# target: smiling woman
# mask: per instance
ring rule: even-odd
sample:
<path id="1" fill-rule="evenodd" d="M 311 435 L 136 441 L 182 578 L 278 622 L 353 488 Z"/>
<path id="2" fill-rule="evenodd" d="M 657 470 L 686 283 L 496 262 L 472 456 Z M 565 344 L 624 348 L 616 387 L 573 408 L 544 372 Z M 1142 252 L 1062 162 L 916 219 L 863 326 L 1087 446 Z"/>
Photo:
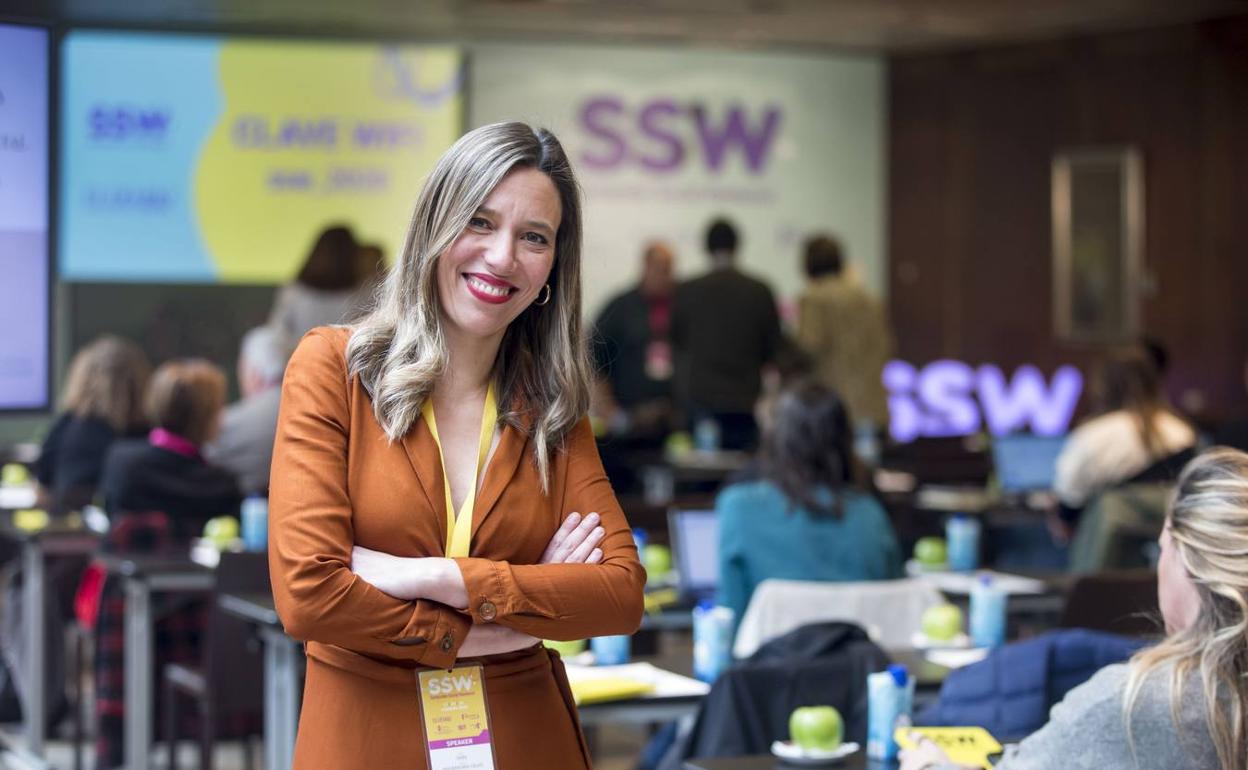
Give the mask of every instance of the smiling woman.
<path id="1" fill-rule="evenodd" d="M 475 766 L 580 770 L 590 765 L 561 662 L 537 642 L 631 633 L 640 622 L 644 577 L 627 523 L 602 470 L 587 419 L 588 367 L 580 325 L 580 201 L 574 175 L 553 134 L 508 122 L 469 132 L 441 159 L 418 198 L 406 242 L 374 311 L 351 328 L 319 328 L 306 336 L 287 367 L 273 463 L 270 558 L 276 604 L 287 632 L 307 642 L 309 662 L 295 768 Z"/>
<path id="2" fill-rule="evenodd" d="M 552 291 L 546 282 L 554 260 L 554 242 L 561 216 L 561 207 L 557 190 L 547 175 L 533 168 L 521 168 L 510 172 L 490 194 L 469 221 L 463 233 L 440 260 L 438 268 L 439 295 L 448 324 L 447 331 L 488 341 L 496 347 L 508 325 L 540 295 Z"/>

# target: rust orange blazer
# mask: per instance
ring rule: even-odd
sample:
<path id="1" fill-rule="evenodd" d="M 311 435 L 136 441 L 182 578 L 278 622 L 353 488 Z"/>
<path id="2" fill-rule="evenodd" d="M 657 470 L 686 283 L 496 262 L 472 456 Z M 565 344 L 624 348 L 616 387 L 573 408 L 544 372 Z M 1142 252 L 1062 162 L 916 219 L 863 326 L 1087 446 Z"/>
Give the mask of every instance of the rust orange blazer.
<path id="1" fill-rule="evenodd" d="M 471 624 L 494 622 L 543 638 L 564 640 L 633 632 L 640 623 L 644 576 L 627 523 L 603 471 L 587 419 L 575 426 L 553 459 L 550 494 L 543 494 L 528 439 L 519 430 L 504 426 L 475 503 L 471 557 L 458 559 L 471 603 L 465 612 L 430 601 L 402 601 L 384 594 L 350 572 L 353 544 L 408 557 L 443 556 L 446 536 L 445 498 L 439 452 L 423 419 L 399 442 L 389 442 L 374 417 L 369 395 L 357 378 L 348 378 L 344 354 L 349 331 L 322 327 L 305 336 L 289 363 L 284 380 L 270 491 L 270 567 L 276 607 L 288 634 L 307 643 L 308 670 L 295 756 L 297 770 L 414 769 L 427 767 L 415 672 L 427 667 L 450 668 Z M 496 763 L 500 770 L 586 768 L 590 762 L 559 657 L 536 645 L 528 650 L 483 659 Z M 600 564 L 536 565 L 547 544 L 568 512 L 599 512 L 606 532 Z"/>

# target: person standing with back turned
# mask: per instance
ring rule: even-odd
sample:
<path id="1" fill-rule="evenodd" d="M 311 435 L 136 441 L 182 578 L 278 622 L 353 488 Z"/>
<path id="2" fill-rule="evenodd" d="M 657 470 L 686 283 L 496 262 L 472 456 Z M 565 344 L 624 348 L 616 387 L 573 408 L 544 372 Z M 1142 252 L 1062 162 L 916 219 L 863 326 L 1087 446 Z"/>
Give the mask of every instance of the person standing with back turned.
<path id="1" fill-rule="evenodd" d="M 440 159 L 417 199 L 406 241 L 375 309 L 351 327 L 318 328 L 306 335 L 287 367 L 271 478 L 270 565 L 276 606 L 287 633 L 307 642 L 308 669 L 294 763 L 296 770 L 449 768 L 470 761 L 483 768 L 577 770 L 591 766 L 563 666 L 539 641 L 632 633 L 640 624 L 644 578 L 628 524 L 602 470 L 588 421 L 589 369 L 581 327 L 579 187 L 554 135 L 516 122 L 484 126 L 465 135 Z"/>
<path id="2" fill-rule="evenodd" d="M 678 286 L 673 310 L 672 335 L 677 375 L 676 390 L 679 401 L 692 425 L 708 418 L 718 424 L 722 448 L 741 450 L 754 448 L 759 436 L 752 409 L 761 391 L 763 368 L 773 361 L 781 345 L 781 330 L 775 300 L 767 285 L 736 268 L 738 237 L 736 229 L 726 219 L 717 219 L 707 230 L 706 247 L 712 266 L 707 274 Z"/>

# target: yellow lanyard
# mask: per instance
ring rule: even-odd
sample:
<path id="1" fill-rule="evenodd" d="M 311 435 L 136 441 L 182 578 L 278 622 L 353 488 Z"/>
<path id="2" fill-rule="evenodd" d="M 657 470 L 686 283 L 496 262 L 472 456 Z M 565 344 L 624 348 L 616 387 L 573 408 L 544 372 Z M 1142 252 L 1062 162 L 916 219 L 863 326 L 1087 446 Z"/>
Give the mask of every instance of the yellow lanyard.
<path id="1" fill-rule="evenodd" d="M 447 524 L 447 539 L 445 555 L 452 558 L 469 556 L 472 527 L 473 510 L 478 483 L 492 440 L 497 421 L 497 408 L 493 384 L 488 385 L 483 411 L 478 458 L 473 478 L 457 515 L 454 509 L 450 484 L 433 409 L 432 398 L 427 398 L 422 408 L 422 414 L 428 424 L 438 450 L 443 469 Z"/>

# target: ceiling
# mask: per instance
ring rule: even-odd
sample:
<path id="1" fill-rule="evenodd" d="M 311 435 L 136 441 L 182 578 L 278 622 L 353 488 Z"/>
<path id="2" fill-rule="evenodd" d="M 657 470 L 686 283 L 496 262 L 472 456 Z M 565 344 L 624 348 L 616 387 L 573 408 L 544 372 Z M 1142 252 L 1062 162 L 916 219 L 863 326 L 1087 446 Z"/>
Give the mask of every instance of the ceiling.
<path id="1" fill-rule="evenodd" d="M 357 37 L 540 40 L 714 44 L 749 47 L 792 47 L 898 52 L 980 46 L 1187 22 L 1248 13 L 1248 0 L 859 0 L 349 0 L 19 0 L 0 0 L 0 18 L 36 20 L 65 25 L 139 27 L 297 33 Z"/>

